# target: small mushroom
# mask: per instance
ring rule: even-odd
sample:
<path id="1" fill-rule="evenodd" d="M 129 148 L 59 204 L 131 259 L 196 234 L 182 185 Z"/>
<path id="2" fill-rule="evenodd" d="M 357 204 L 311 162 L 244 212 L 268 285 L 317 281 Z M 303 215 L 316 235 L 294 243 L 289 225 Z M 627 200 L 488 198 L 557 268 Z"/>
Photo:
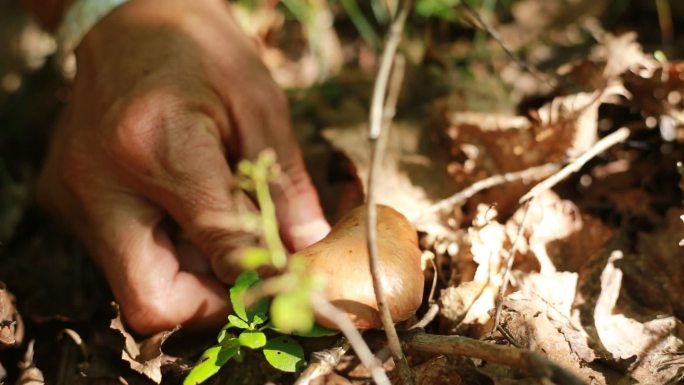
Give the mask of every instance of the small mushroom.
<path id="1" fill-rule="evenodd" d="M 329 301 L 349 315 L 357 328 L 363 329 L 378 328 L 382 326 L 377 305 L 369 263 L 366 238 L 366 208 L 362 206 L 352 210 L 341 219 L 324 239 L 298 252 L 307 259 L 307 272 L 321 276 L 326 280 L 326 296 Z M 391 207 L 378 204 L 377 227 L 378 250 L 380 269 L 387 302 L 393 321 L 398 322 L 407 319 L 414 314 L 422 302 L 424 280 L 421 264 L 416 231 L 406 218 Z M 323 326 L 335 328 L 335 323 L 318 315 L 317 320 Z"/>

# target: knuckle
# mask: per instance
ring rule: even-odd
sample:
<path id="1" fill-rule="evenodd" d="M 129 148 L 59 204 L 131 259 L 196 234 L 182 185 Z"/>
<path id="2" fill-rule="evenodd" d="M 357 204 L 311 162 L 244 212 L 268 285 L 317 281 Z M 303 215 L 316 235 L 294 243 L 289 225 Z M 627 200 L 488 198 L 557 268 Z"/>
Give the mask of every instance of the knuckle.
<path id="1" fill-rule="evenodd" d="M 106 122 L 108 135 L 105 135 L 106 147 L 111 153 L 113 159 L 130 167 L 137 168 L 148 166 L 152 154 L 151 150 L 155 139 L 155 132 L 160 128 L 163 118 L 159 116 L 160 110 L 159 106 L 160 100 L 156 94 L 151 93 L 146 95 L 135 97 L 123 102 L 110 111 L 111 123 Z"/>
<path id="2" fill-rule="evenodd" d="M 204 158 L 215 156 L 221 153 L 221 148 L 217 125 L 207 106 L 193 106 L 178 96 L 170 95 L 165 92 L 148 92 L 134 97 L 123 105 L 118 112 L 107 141 L 111 152 L 110 158 L 130 174 L 152 181 L 174 183 L 193 179 L 193 175 L 188 175 L 187 165 L 189 161 L 200 162 Z"/>

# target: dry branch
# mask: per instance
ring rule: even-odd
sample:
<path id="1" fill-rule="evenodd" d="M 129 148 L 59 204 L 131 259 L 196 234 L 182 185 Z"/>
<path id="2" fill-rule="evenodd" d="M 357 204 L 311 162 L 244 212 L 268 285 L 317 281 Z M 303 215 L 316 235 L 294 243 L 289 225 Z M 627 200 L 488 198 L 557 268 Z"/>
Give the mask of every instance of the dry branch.
<path id="1" fill-rule="evenodd" d="M 590 160 L 612 146 L 627 139 L 630 133 L 629 128 L 623 127 L 603 138 L 597 142 L 574 161 L 564 167 L 558 172 L 535 186 L 518 201 L 521 203 L 533 199 L 541 193 L 553 187 L 571 174 L 578 171 Z"/>
<path id="2" fill-rule="evenodd" d="M 380 271 L 377 240 L 377 212 L 374 182 L 379 174 L 383 156 L 385 151 L 389 128 L 389 124 L 394 116 L 396 103 L 403 78 L 403 63 L 402 59 L 397 60 L 397 50 L 403 34 L 404 25 L 410 11 L 412 2 L 405 0 L 402 8 L 390 27 L 387 39 L 382 55 L 380 65 L 374 86 L 369 119 L 369 139 L 371 150 L 371 161 L 368 179 L 367 203 L 367 241 L 370 267 L 377 304 L 383 326 L 388 339 L 388 345 L 397 362 L 398 372 L 402 381 L 406 385 L 413 385 L 413 377 L 401 347 L 386 300 Z"/>
<path id="3" fill-rule="evenodd" d="M 341 359 L 351 346 L 347 340 L 343 338 L 332 348 L 317 352 L 312 353 L 313 360 L 302 373 L 295 382 L 294 385 L 308 385 L 315 379 L 321 376 L 324 376 L 332 372 L 335 366 L 339 363 Z"/>
<path id="4" fill-rule="evenodd" d="M 447 210 L 455 206 L 465 203 L 469 198 L 486 189 L 500 185 L 520 180 L 539 179 L 546 177 L 559 170 L 559 166 L 553 163 L 550 163 L 539 166 L 531 167 L 524 170 L 495 175 L 478 181 L 448 198 L 440 201 L 429 207 L 425 210 L 417 217 L 412 219 L 414 223 L 424 216 L 434 213 Z"/>
<path id="5" fill-rule="evenodd" d="M 326 300 L 317 295 L 312 295 L 310 298 L 311 303 L 320 315 L 335 323 L 337 327 L 344 335 L 362 363 L 365 366 L 370 370 L 372 378 L 377 385 L 390 385 L 389 379 L 383 368 L 381 363 L 373 354 L 361 335 L 347 315 Z"/>
<path id="6" fill-rule="evenodd" d="M 523 370 L 539 378 L 549 378 L 559 384 L 564 385 L 580 385 L 584 383 L 570 372 L 538 353 L 509 346 L 496 345 L 465 337 L 449 335 L 434 335 L 422 333 L 415 333 L 404 335 L 402 339 L 406 347 L 417 351 L 437 354 L 466 356 L 481 359 L 488 362 L 502 364 Z"/>

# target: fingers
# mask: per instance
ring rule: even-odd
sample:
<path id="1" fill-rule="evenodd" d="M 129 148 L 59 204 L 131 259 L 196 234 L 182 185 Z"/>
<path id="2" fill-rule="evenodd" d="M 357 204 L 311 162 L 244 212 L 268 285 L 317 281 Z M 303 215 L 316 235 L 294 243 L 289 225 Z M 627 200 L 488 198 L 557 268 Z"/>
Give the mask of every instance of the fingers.
<path id="1" fill-rule="evenodd" d="M 180 324 L 193 328 L 207 328 L 221 325 L 229 311 L 228 298 L 226 291 L 222 284 L 210 275 L 181 271 L 176 251 L 168 236 L 160 227 L 161 212 L 143 200 L 129 195 L 112 196 L 114 205 L 106 216 L 107 221 L 99 224 L 106 239 L 102 238 L 98 247 L 99 260 L 116 299 L 121 306 L 122 312 L 129 325 L 137 332 L 147 334 L 170 329 Z"/>
<path id="2" fill-rule="evenodd" d="M 273 197 L 277 212 L 281 233 L 287 245 L 293 250 L 299 250 L 323 238 L 330 231 L 330 226 L 324 218 L 317 193 L 311 182 L 298 149 L 294 143 L 293 148 L 286 149 L 276 148 L 283 172 L 282 180 L 273 190 Z"/>
<path id="3" fill-rule="evenodd" d="M 181 325 L 191 328 L 216 328 L 223 324 L 226 316 L 230 311 L 229 302 L 225 288 L 213 275 L 182 271 L 177 252 L 169 238 L 160 225 L 163 214 L 159 208 L 131 192 L 126 192 L 119 186 L 109 185 L 111 178 L 91 179 L 78 185 L 67 185 L 47 169 L 41 179 L 42 188 L 49 187 L 55 194 L 52 204 L 84 243 L 104 273 L 114 295 L 129 326 L 138 333 L 149 334 Z"/>
<path id="4" fill-rule="evenodd" d="M 249 127 L 251 131 L 242 135 L 240 146 L 243 150 L 243 156 L 254 161 L 264 149 L 270 148 L 274 150 L 279 164 L 282 170 L 282 180 L 271 188 L 272 195 L 276 208 L 281 234 L 286 245 L 292 250 L 299 250 L 323 238 L 331 228 L 323 216 L 318 196 L 304 165 L 301 152 L 290 126 L 289 110 L 285 96 L 275 83 L 269 79 L 269 81 L 260 81 L 249 87 L 239 97 L 230 99 L 231 111 L 241 111 L 234 116 L 236 124 L 242 128 Z"/>
<path id="5" fill-rule="evenodd" d="M 118 160 L 118 167 L 126 170 L 124 178 L 129 185 L 169 213 L 181 227 L 185 234 L 204 256 L 209 257 L 214 273 L 224 282 L 231 283 L 241 270 L 242 248 L 259 243 L 252 231 L 244 226 L 241 215 L 252 206 L 246 196 L 235 188 L 226 158 L 222 130 L 217 123 L 217 114 L 211 116 L 203 111 L 194 111 L 186 105 L 170 109 L 167 104 L 159 114 L 162 118 L 140 123 L 140 119 L 125 120 L 113 142 L 114 159 Z M 138 116 L 137 111 L 125 111 L 124 116 Z M 158 106 L 160 102 L 157 97 L 153 106 Z"/>

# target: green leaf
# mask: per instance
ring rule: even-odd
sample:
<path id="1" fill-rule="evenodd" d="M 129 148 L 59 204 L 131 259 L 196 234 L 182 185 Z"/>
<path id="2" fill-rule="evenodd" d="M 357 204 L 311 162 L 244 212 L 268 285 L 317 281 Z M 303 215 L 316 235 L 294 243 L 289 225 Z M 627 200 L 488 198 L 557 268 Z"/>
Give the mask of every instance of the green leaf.
<path id="1" fill-rule="evenodd" d="M 247 289 L 259 280 L 257 273 L 254 271 L 245 271 L 238 276 L 233 286 L 230 290 L 230 298 L 234 313 L 244 321 L 248 321 L 246 310 L 244 304 L 244 295 Z"/>
<path id="2" fill-rule="evenodd" d="M 241 333 L 238 338 L 240 345 L 252 349 L 258 349 L 264 346 L 267 341 L 266 336 L 263 332 L 250 330 L 248 330 Z"/>
<path id="3" fill-rule="evenodd" d="M 261 298 L 252 308 L 248 310 L 248 316 L 250 323 L 253 328 L 257 326 L 262 324 L 268 320 L 267 316 L 269 308 L 269 298 Z"/>
<path id="4" fill-rule="evenodd" d="M 222 366 L 239 352 L 240 346 L 237 338 L 233 338 L 230 340 L 226 341 L 227 343 L 210 347 L 203 353 L 198 362 L 192 369 L 183 381 L 183 385 L 196 385 L 202 383 L 219 371 Z"/>
<path id="5" fill-rule="evenodd" d="M 254 270 L 261 266 L 266 265 L 271 263 L 271 256 L 268 250 L 262 247 L 249 247 L 244 251 L 243 258 L 241 262 L 242 266 L 245 270 Z"/>
<path id="6" fill-rule="evenodd" d="M 268 298 L 263 298 L 254 305 L 250 309 L 246 309 L 244 305 L 244 296 L 246 291 L 252 286 L 259 281 L 258 274 L 254 271 L 245 271 L 239 275 L 230 291 L 230 297 L 234 312 L 239 318 L 252 326 L 234 326 L 246 329 L 250 329 L 257 325 L 264 323 L 267 319 L 268 303 Z"/>
<path id="7" fill-rule="evenodd" d="M 285 333 L 290 333 L 293 331 L 306 331 L 311 330 L 314 324 L 314 317 L 313 310 L 309 303 L 306 290 L 298 290 L 290 292 L 284 293 L 278 295 L 273 299 L 271 307 L 271 316 L 273 323 L 277 329 Z"/>
<path id="8" fill-rule="evenodd" d="M 266 359 L 274 368 L 286 372 L 296 372 L 304 363 L 304 351 L 301 345 L 290 337 L 286 336 L 282 336 L 271 339 L 267 342 L 263 349 L 263 352 Z"/>
<path id="9" fill-rule="evenodd" d="M 231 327 L 230 322 L 227 324 L 222 328 L 217 336 L 217 340 L 218 344 L 223 344 L 224 340 L 228 337 L 234 337 L 233 335 L 228 333 L 228 329 Z"/>
<path id="10" fill-rule="evenodd" d="M 249 324 L 235 315 L 229 315 L 228 318 L 228 322 L 227 327 L 230 328 L 234 327 L 242 329 L 247 329 L 247 330 L 251 329 Z"/>

